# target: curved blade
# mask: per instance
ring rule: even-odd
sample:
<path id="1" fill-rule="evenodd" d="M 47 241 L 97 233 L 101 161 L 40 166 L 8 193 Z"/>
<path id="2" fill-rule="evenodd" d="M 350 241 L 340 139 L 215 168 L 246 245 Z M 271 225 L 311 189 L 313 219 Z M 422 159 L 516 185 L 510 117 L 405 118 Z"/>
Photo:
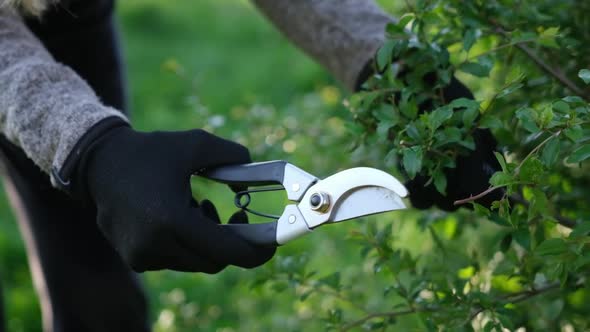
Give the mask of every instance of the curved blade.
<path id="1" fill-rule="evenodd" d="M 373 168 L 361 167 L 342 171 L 320 181 L 309 188 L 298 206 L 309 227 L 313 228 L 325 223 L 341 221 L 367 215 L 405 208 L 401 198 L 407 196 L 408 191 L 397 179 L 387 173 Z M 312 195 L 325 192 L 330 198 L 330 207 L 323 212 L 314 211 L 311 206 L 310 199 Z"/>
<path id="2" fill-rule="evenodd" d="M 400 196 L 388 189 L 381 187 L 368 186 L 353 190 L 342 196 L 334 207 L 334 212 L 330 218 L 330 222 L 339 222 L 363 216 L 407 208 L 406 207 Z"/>

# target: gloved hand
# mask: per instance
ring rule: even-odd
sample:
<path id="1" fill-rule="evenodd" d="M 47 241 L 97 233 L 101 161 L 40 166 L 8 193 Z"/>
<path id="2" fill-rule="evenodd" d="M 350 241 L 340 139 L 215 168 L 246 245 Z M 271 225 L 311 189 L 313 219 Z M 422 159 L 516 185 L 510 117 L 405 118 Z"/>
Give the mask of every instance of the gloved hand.
<path id="1" fill-rule="evenodd" d="M 468 154 L 457 158 L 455 169 L 445 168 L 447 183 L 446 196 L 439 193 L 432 182 L 426 187 L 429 177 L 419 175 L 405 184 L 410 194 L 409 198 L 413 206 L 420 209 L 427 209 L 434 205 L 445 211 L 454 211 L 461 207 L 471 207 L 470 203 L 459 206 L 454 205 L 455 201 L 479 194 L 489 188 L 489 180 L 493 174 L 501 169 L 494 153 L 497 143 L 491 132 L 487 129 L 476 129 L 473 134 L 475 149 Z M 459 81 L 453 77 L 449 85 L 442 89 L 443 98 L 447 103 L 460 98 L 474 99 L 472 93 Z M 493 201 L 500 199 L 504 193 L 501 189 L 493 192 L 475 201 L 480 204 L 489 207 Z M 371 62 L 364 67 L 359 76 L 356 86 L 358 91 L 362 85 L 372 74 L 375 67 Z M 427 101 L 419 106 L 421 113 L 432 109 L 431 102 Z M 436 80 L 432 75 L 425 75 L 424 81 L 428 83 Z"/>
<path id="2" fill-rule="evenodd" d="M 196 272 L 217 273 L 229 264 L 249 268 L 259 266 L 272 258 L 276 249 L 259 247 L 250 244 L 219 223 L 219 218 L 213 205 L 208 200 L 199 205 L 193 198 L 189 181 L 192 174 L 200 170 L 221 165 L 251 162 L 248 150 L 243 146 L 220 138 L 201 130 L 178 132 L 161 132 L 143 133 L 135 131 L 127 126 L 118 126 L 107 131 L 94 141 L 82 154 L 76 172 L 76 181 L 80 187 L 76 192 L 84 192 L 97 209 L 97 222 L 105 236 L 128 264 L 136 271 L 167 269 Z M 238 213 L 231 218 L 232 222 L 247 222 L 244 213 Z"/>
<path id="3" fill-rule="evenodd" d="M 489 129 L 476 129 L 473 134 L 475 149 L 468 154 L 457 158 L 455 168 L 445 168 L 445 173 L 447 180 L 446 196 L 439 193 L 433 184 L 425 186 L 429 177 L 419 175 L 405 184 L 410 194 L 410 200 L 413 206 L 420 209 L 425 209 L 435 205 L 443 210 L 450 211 L 457 210 L 460 206 L 454 205 L 455 201 L 479 194 L 490 187 L 489 180 L 493 174 L 501 169 L 494 153 L 498 144 Z M 461 98 L 473 99 L 471 92 L 454 77 L 451 82 L 442 92 L 446 102 Z M 475 201 L 484 206 L 489 207 L 494 200 L 499 200 L 503 194 L 503 190 L 497 190 Z M 430 109 L 429 105 L 421 105 L 421 109 L 426 110 Z M 472 205 L 466 204 L 461 206 L 469 207 Z"/>

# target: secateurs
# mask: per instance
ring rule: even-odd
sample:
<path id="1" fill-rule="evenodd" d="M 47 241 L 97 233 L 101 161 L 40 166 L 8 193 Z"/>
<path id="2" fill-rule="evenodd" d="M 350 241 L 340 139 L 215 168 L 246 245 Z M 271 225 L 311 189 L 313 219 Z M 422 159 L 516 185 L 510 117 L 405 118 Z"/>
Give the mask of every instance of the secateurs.
<path id="1" fill-rule="evenodd" d="M 276 219 L 276 221 L 258 224 L 241 224 L 223 225 L 231 228 L 247 240 L 258 245 L 282 245 L 323 225 L 339 222 L 367 215 L 402 209 L 406 208 L 401 198 L 407 196 L 408 191 L 396 178 L 382 171 L 373 168 L 363 167 L 352 168 L 337 173 L 322 180 L 285 161 L 264 162 L 220 167 L 198 175 L 226 184 L 244 186 L 261 186 L 279 183 L 287 193 L 288 199 L 297 203 L 287 205 L 280 216 L 272 216 L 249 210 L 250 193 L 259 191 L 274 190 L 272 189 L 257 189 L 238 192 L 235 200 L 236 206 L 255 214 Z"/>

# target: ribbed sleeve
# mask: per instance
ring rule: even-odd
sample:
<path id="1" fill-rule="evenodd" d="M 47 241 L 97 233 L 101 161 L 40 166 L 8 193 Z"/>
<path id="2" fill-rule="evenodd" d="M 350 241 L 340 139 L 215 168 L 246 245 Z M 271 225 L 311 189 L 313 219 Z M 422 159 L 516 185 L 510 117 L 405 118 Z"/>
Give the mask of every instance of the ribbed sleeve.
<path id="1" fill-rule="evenodd" d="M 358 76 L 364 66 L 374 55 L 385 39 L 384 31 L 387 24 L 393 21 L 392 17 L 388 15 L 372 0 L 253 0 L 257 6 L 283 33 L 289 39 L 326 68 L 349 89 L 353 90 Z"/>
<path id="2" fill-rule="evenodd" d="M 19 16 L 9 9 L 0 9 L 0 132 L 10 141 L 21 148 L 40 168 L 49 174 L 52 168 L 61 169 L 65 160 L 78 140 L 85 134 L 87 130 L 105 118 L 118 117 L 128 121 L 119 111 L 102 105 L 89 85 L 71 69 L 54 61 L 52 57 L 26 27 Z"/>

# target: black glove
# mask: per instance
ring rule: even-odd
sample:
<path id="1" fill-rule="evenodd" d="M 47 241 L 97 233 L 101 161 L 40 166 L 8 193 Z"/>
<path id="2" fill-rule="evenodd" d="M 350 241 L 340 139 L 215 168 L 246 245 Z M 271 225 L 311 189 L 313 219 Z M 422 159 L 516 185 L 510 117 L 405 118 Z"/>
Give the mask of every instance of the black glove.
<path id="1" fill-rule="evenodd" d="M 249 268 L 259 266 L 272 258 L 276 249 L 253 246 L 228 229 L 220 224 L 214 205 L 207 201 L 200 205 L 193 199 L 189 180 L 192 174 L 200 170 L 221 165 L 251 162 L 248 150 L 243 146 L 220 138 L 201 130 L 143 133 L 137 132 L 125 125 L 119 125 L 102 132 L 81 154 L 75 175 L 77 195 L 87 196 L 96 207 L 98 225 L 106 237 L 127 263 L 136 271 L 167 269 L 196 272 L 217 273 L 229 264 Z M 231 218 L 233 222 L 248 222 L 243 213 L 238 213 Z"/>
<path id="2" fill-rule="evenodd" d="M 487 129 L 476 129 L 473 134 L 475 149 L 467 155 L 457 157 L 455 168 L 445 168 L 444 172 L 447 179 L 446 196 L 439 193 L 432 182 L 426 187 L 429 177 L 419 175 L 406 183 L 411 203 L 415 208 L 426 209 L 434 205 L 445 211 L 453 211 L 462 206 L 471 207 L 470 203 L 459 206 L 454 205 L 455 201 L 479 194 L 490 187 L 489 180 L 493 174 L 501 168 L 494 154 L 496 150 L 497 143 L 491 132 Z M 460 98 L 474 99 L 472 93 L 459 81 L 453 77 L 449 85 L 442 89 L 443 98 L 447 103 Z M 501 188 L 475 201 L 484 206 L 489 207 L 493 201 L 499 200 L 505 192 Z M 373 72 L 374 65 L 370 62 L 362 71 L 356 84 L 357 90 L 361 88 L 362 83 L 368 79 Z M 427 100 L 419 106 L 421 112 L 431 110 L 433 104 Z M 435 81 L 435 77 L 431 74 L 426 74 L 423 79 L 426 83 Z"/>
<path id="3" fill-rule="evenodd" d="M 496 150 L 497 143 L 491 132 L 487 129 L 476 129 L 473 134 L 475 149 L 468 154 L 457 158 L 455 168 L 445 168 L 444 172 L 447 179 L 447 185 L 446 196 L 439 193 L 433 184 L 425 186 L 429 178 L 419 175 L 405 184 L 410 194 L 410 200 L 413 206 L 420 209 L 425 209 L 435 205 L 443 210 L 450 211 L 457 210 L 460 206 L 454 205 L 455 201 L 479 194 L 490 187 L 489 180 L 493 174 L 501 168 L 494 154 Z M 471 92 L 455 78 L 452 78 L 451 83 L 442 90 L 445 102 L 461 98 L 473 99 Z M 489 207 L 494 200 L 499 200 L 503 194 L 503 190 L 497 190 L 475 201 L 484 206 Z M 420 109 L 429 110 L 429 105 L 421 105 Z M 461 206 L 470 207 L 469 203 Z"/>

